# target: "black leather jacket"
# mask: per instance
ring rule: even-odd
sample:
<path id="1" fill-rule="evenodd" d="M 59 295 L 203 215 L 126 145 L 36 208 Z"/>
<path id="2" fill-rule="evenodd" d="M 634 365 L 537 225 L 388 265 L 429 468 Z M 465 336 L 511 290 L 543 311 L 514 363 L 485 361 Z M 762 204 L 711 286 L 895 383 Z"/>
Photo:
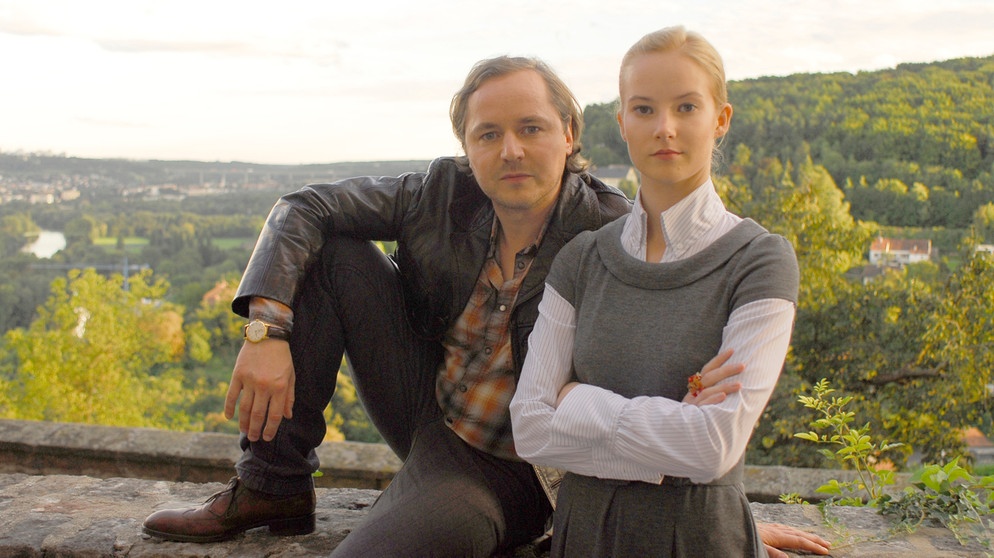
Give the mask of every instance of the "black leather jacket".
<path id="1" fill-rule="evenodd" d="M 411 173 L 396 177 L 360 177 L 329 184 L 314 184 L 282 197 L 272 209 L 246 269 L 232 305 L 235 312 L 247 317 L 249 298 L 259 296 L 277 300 L 292 307 L 299 284 L 328 236 L 338 234 L 369 240 L 397 241 L 397 250 L 393 256 L 402 276 L 407 314 L 413 328 L 422 335 L 439 339 L 464 309 L 486 257 L 494 212 L 491 204 L 471 175 L 461 170 L 453 158 L 435 159 L 424 173 Z M 545 279 L 554 256 L 565 243 L 584 230 L 596 229 L 630 211 L 631 204 L 621 192 L 588 175 L 568 174 L 539 251 L 520 290 L 511 320 L 512 348 L 515 366 L 519 375 L 527 348 L 527 338 L 535 323 Z"/>

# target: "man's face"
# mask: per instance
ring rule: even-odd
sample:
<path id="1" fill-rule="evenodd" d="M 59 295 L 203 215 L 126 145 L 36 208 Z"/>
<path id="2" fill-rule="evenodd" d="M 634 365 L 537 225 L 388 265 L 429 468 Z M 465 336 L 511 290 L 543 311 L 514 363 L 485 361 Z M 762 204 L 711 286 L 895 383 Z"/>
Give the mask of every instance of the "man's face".
<path id="1" fill-rule="evenodd" d="M 547 86 L 539 74 L 531 70 L 522 70 L 487 80 L 468 98 L 464 144 L 472 171 L 484 193 L 491 199 L 497 211 L 531 212 L 542 213 L 554 204 L 559 191 L 567 157 L 572 152 L 573 140 L 571 129 L 564 125 L 550 98 Z"/>

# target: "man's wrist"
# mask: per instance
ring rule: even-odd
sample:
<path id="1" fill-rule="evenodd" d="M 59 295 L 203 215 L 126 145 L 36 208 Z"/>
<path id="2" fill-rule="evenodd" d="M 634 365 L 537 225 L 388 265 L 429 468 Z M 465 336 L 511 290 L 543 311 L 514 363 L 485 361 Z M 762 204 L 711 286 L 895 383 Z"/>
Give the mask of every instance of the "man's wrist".
<path id="1" fill-rule="evenodd" d="M 258 319 L 253 319 L 243 327 L 243 338 L 247 341 L 253 343 L 258 343 L 268 339 L 274 339 L 290 341 L 290 332 L 276 325 L 270 324 Z"/>
<path id="2" fill-rule="evenodd" d="M 269 325 L 277 327 L 284 330 L 289 334 L 293 328 L 293 314 L 292 309 L 283 304 L 273 300 L 260 297 L 253 297 L 250 303 L 248 319 L 251 321 L 258 320 L 264 322 Z"/>

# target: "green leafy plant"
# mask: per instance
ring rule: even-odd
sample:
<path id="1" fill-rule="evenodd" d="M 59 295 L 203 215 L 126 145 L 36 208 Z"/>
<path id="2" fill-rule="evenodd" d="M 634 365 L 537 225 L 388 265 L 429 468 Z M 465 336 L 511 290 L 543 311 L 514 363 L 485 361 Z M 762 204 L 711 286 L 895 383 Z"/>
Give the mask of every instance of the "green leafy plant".
<path id="1" fill-rule="evenodd" d="M 852 397 L 836 397 L 826 378 L 813 385 L 814 396 L 800 395 L 798 399 L 806 407 L 814 410 L 821 416 L 810 423 L 812 431 L 794 434 L 799 438 L 837 447 L 821 450 L 822 455 L 846 468 L 856 469 L 857 479 L 850 481 L 832 480 L 816 490 L 831 496 L 821 507 L 823 516 L 830 525 L 838 530 L 827 511 L 831 505 L 871 505 L 896 519 L 895 531 L 913 532 L 924 520 L 935 520 L 950 530 L 962 545 L 972 539 L 990 549 L 994 524 L 990 517 L 994 511 L 994 475 L 976 477 L 959 464 L 958 456 L 949 463 L 928 465 L 913 476 L 910 484 L 898 500 L 883 492 L 884 487 L 895 484 L 893 471 L 873 467 L 876 457 L 883 452 L 901 445 L 897 443 L 876 443 L 871 439 L 869 422 L 860 428 L 852 428 L 855 414 L 845 409 Z M 785 494 L 780 497 L 784 503 L 798 503 L 800 497 L 796 494 Z"/>
<path id="2" fill-rule="evenodd" d="M 809 504 L 801 496 L 799 493 L 794 492 L 792 493 L 781 494 L 779 497 L 779 502 L 786 504 Z"/>
<path id="3" fill-rule="evenodd" d="M 817 492 L 828 494 L 831 500 L 844 505 L 877 505 L 885 496 L 883 488 L 895 483 L 893 471 L 876 467 L 877 458 L 881 453 L 903 445 L 899 443 L 875 443 L 869 435 L 870 427 L 869 422 L 857 429 L 850 424 L 855 420 L 855 413 L 845 409 L 851 400 L 851 396 L 836 397 L 826 378 L 813 385 L 814 396 L 800 395 L 798 401 L 807 408 L 815 410 L 820 416 L 810 423 L 811 431 L 796 433 L 795 437 L 834 447 L 821 449 L 819 453 L 846 469 L 855 470 L 857 477 L 849 481 L 832 480 L 818 488 Z"/>
<path id="4" fill-rule="evenodd" d="M 928 465 L 915 475 L 900 499 L 883 501 L 880 507 L 882 513 L 894 516 L 898 521 L 898 526 L 911 531 L 927 519 L 937 520 L 950 530 L 964 545 L 971 537 L 986 548 L 991 548 L 991 534 L 994 524 L 989 517 L 992 512 L 991 504 L 994 497 L 994 476 L 976 477 L 960 465 L 957 458 L 945 465 Z"/>

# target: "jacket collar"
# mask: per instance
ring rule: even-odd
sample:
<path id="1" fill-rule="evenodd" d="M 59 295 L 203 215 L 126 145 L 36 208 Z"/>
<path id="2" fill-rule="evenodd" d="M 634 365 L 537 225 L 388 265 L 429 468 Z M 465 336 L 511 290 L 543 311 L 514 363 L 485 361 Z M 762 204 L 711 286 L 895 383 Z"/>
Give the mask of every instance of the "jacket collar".
<path id="1" fill-rule="evenodd" d="M 603 225 L 600 205 L 596 191 L 608 190 L 606 186 L 596 178 L 588 174 L 580 175 L 568 172 L 564 174 L 562 187 L 537 255 L 521 287 L 517 300 L 518 304 L 542 292 L 544 282 L 555 256 L 564 245 L 581 232 L 598 228 Z M 456 173 L 451 178 L 456 186 L 453 190 L 449 210 L 454 234 L 467 234 L 474 239 L 473 244 L 482 243 L 484 250 L 474 250 L 480 261 L 474 261 L 470 267 L 478 272 L 482 265 L 495 213 L 490 199 L 485 195 L 473 176 L 453 163 L 436 169 L 448 173 Z"/>
<path id="2" fill-rule="evenodd" d="M 592 228 L 590 223 L 595 222 L 600 225 L 600 209 L 596 194 L 592 187 L 597 186 L 607 188 L 594 176 L 565 173 L 561 190 L 550 221 L 550 232 L 554 230 L 567 237 L 567 241 L 581 232 Z M 494 217 L 494 210 L 492 204 L 471 174 L 453 168 L 450 172 L 455 172 L 455 187 L 450 207 L 450 215 L 457 230 L 467 232 L 490 227 Z"/>

